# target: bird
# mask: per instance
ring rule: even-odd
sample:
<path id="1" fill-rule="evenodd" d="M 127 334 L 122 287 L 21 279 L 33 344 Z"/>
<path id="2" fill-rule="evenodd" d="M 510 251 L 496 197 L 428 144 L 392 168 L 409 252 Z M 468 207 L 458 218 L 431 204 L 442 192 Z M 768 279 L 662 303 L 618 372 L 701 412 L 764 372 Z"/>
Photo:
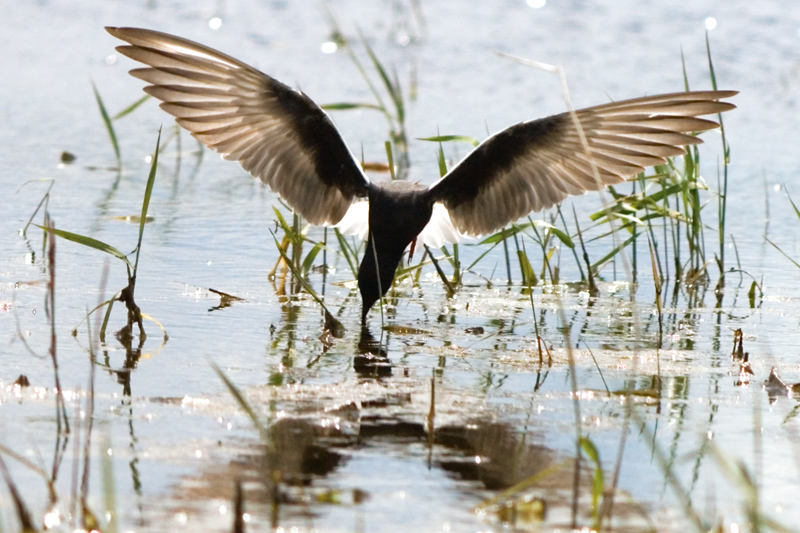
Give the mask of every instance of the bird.
<path id="1" fill-rule="evenodd" d="M 724 100 L 739 93 L 733 90 L 687 91 L 622 100 L 517 123 L 488 137 L 431 186 L 399 180 L 371 182 L 328 116 L 309 96 L 230 56 L 196 42 L 162 32 L 138 28 L 106 27 L 111 35 L 127 43 L 116 47 L 118 52 L 146 66 L 130 70 L 131 75 L 147 83 L 143 91 L 161 101 L 160 106 L 197 139 L 227 160 L 237 161 L 249 173 L 267 185 L 311 224 L 332 226 L 341 223 L 348 211 L 368 205 L 368 241 L 357 276 L 362 301 L 361 320 L 364 325 L 371 307 L 389 290 L 404 252 L 435 218 L 449 237 L 486 235 L 530 213 L 547 209 L 567 198 L 621 182 L 686 151 L 683 147 L 702 143 L 695 133 L 720 127 L 716 121 L 702 117 L 732 110 L 736 106 Z"/>

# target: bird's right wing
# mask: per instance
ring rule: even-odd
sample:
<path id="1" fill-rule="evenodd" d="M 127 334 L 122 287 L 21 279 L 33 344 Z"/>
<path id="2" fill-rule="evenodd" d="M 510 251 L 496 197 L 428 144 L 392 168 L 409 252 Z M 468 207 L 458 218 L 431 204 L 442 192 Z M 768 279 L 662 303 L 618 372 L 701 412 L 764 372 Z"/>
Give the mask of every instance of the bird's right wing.
<path id="1" fill-rule="evenodd" d="M 621 182 L 651 166 L 664 163 L 667 158 L 685 153 L 682 146 L 700 144 L 702 140 L 690 134 L 719 127 L 715 121 L 697 117 L 731 110 L 736 106 L 718 100 L 734 96 L 737 91 L 700 91 L 668 94 L 611 103 L 575 111 L 577 122 L 569 112 L 514 125 L 488 138 L 448 173 L 430 187 L 428 194 L 431 201 L 443 203 L 457 229 L 464 234 L 476 236 L 490 233 L 531 212 L 548 208 L 572 195 L 577 195 Z M 581 134 L 585 137 L 588 149 L 584 147 Z"/>
<path id="2" fill-rule="evenodd" d="M 144 29 L 107 27 L 108 33 L 130 44 L 117 47 L 119 52 L 149 67 L 131 70 L 132 75 L 147 82 L 144 91 L 162 101 L 161 108 L 176 117 L 176 121 L 201 142 L 220 153 L 225 159 L 238 161 L 244 169 L 267 184 L 310 223 L 318 225 L 339 223 L 355 197 L 366 197 L 370 183 L 328 116 L 306 95 L 229 56 L 194 42 L 163 33 Z"/>

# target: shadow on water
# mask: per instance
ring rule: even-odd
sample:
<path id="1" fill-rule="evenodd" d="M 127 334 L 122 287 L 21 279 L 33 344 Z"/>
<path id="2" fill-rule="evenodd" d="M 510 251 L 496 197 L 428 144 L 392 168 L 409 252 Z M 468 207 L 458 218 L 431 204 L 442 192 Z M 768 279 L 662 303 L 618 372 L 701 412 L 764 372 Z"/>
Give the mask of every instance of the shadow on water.
<path id="1" fill-rule="evenodd" d="M 370 515 L 373 507 L 379 508 L 399 490 L 410 492 L 408 509 L 395 512 L 426 513 L 429 509 L 413 509 L 413 500 L 431 498 L 430 478 L 436 479 L 436 487 L 451 486 L 456 492 L 441 511 L 456 524 L 477 524 L 478 520 L 472 509 L 495 491 L 503 490 L 563 462 L 564 456 L 538 442 L 543 439 L 533 433 L 522 434 L 508 424 L 480 418 L 438 428 L 430 440 L 425 423 L 389 414 L 389 407 L 410 402 L 410 397 L 374 399 L 359 406 L 348 404 L 324 413 L 326 418 L 339 417 L 339 425 L 323 424 L 313 417 L 282 419 L 269 426 L 272 456 L 266 446 L 255 443 L 235 445 L 237 449 L 247 448 L 228 462 L 212 464 L 184 479 L 176 486 L 169 507 L 178 504 L 184 513 L 190 505 L 190 521 L 201 521 L 210 501 L 233 501 L 236 481 L 241 479 L 247 510 L 256 522 L 273 522 L 276 504 L 279 508 L 276 526 L 327 524 L 332 517 L 348 513 Z M 552 524 L 567 523 L 572 487 L 572 463 L 568 461 L 555 475 L 548 476 L 528 489 L 542 496 L 546 511 L 539 518 Z M 401 486 L 388 487 L 375 480 L 394 477 L 398 471 L 427 471 L 416 487 L 413 481 Z M 581 498 L 588 498 L 591 486 L 591 473 L 587 470 L 581 474 Z M 277 465 L 280 480 L 276 489 L 267 481 L 276 477 L 271 465 Z M 619 510 L 622 515 L 630 515 L 630 507 Z M 375 452 L 381 450 L 381 461 L 375 462 Z"/>

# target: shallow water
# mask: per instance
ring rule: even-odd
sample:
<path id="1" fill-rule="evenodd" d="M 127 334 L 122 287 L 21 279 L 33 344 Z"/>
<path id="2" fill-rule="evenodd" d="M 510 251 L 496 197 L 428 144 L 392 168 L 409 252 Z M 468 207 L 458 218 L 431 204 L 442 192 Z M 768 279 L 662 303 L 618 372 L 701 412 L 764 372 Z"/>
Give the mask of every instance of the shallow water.
<path id="1" fill-rule="evenodd" d="M 582 431 L 596 443 L 609 481 L 623 430 L 626 436 L 619 487 L 614 510 L 619 526 L 637 529 L 647 524 L 631 501 L 661 530 L 684 530 L 687 516 L 656 458 L 662 452 L 702 520 L 742 523 L 745 513 L 743 484 L 727 478 L 720 458 L 742 461 L 757 482 L 762 510 L 787 525 L 797 522 L 796 400 L 770 397 L 762 386 L 773 366 L 789 384 L 799 381 L 797 269 L 763 238 L 765 234 L 793 258 L 800 257 L 796 218 L 782 190 L 799 170 L 793 143 L 797 101 L 800 14 L 777 2 L 667 2 L 648 8 L 633 2 L 565 2 L 534 9 L 519 1 L 471 5 L 423 2 L 426 30 L 417 29 L 407 3 L 333 2 L 332 10 L 350 39 L 360 27 L 380 57 L 395 67 L 405 87 L 415 71 L 419 97 L 407 108 L 410 139 L 445 133 L 486 137 L 486 132 L 565 108 L 556 77 L 498 58 L 496 51 L 565 66 L 573 103 L 577 106 L 682 89 L 681 49 L 692 88 L 709 88 L 705 41 L 707 17 L 718 21 L 709 34 L 719 87 L 738 89 L 737 109 L 723 117 L 732 151 L 728 215 L 726 259 L 763 281 L 764 296 L 753 310 L 748 303 L 749 278 L 730 277 L 719 307 L 711 285 L 695 294 L 666 286 L 663 350 L 657 351 L 658 322 L 645 245 L 640 246 L 639 286 L 632 292 L 622 265 L 608 266 L 595 300 L 575 285 L 534 289 L 539 331 L 552 352 L 552 366 L 538 364 L 529 298 L 518 285 L 506 286 L 504 260 L 499 247 L 476 268 L 483 278 L 471 274 L 455 297 L 449 299 L 430 266 L 424 270 L 422 289 L 401 285 L 390 305 L 385 358 L 366 359 L 358 337 L 359 303 L 346 262 L 331 254 L 332 274 L 310 276 L 349 331 L 327 349 L 319 339 L 323 318 L 311 298 L 287 299 L 267 274 L 277 258 L 273 240 L 275 196 L 235 166 L 207 152 L 198 160 L 195 141 L 183 135 L 179 162 L 174 139 L 162 155 L 143 246 L 136 302 L 166 327 L 168 342 L 151 322 L 139 354 L 112 340 L 101 347 L 97 369 L 89 507 L 103 515 L 102 455 L 109 447 L 120 531 L 230 530 L 234 480 L 243 480 L 249 530 L 269 530 L 272 512 L 265 471 L 274 460 L 285 474 L 277 526 L 302 530 L 502 530 L 497 517 L 473 512 L 476 505 L 517 481 L 575 456 L 575 425 L 568 359 L 574 357 Z M 58 227 L 104 240 L 127 252 L 135 246 L 139 226 L 116 218 L 138 214 L 158 126 L 171 136 L 173 123 L 151 101 L 115 124 L 124 161 L 120 176 L 91 90 L 93 81 L 113 114 L 140 97 L 140 83 L 126 74 L 133 64 L 117 56 L 103 25 L 133 25 L 169 31 L 219 48 L 303 90 L 320 103 L 371 100 L 369 90 L 345 53 L 320 51 L 333 32 L 323 7 L 287 2 L 171 2 L 125 3 L 44 1 L 5 7 L 0 38 L 4 76 L 0 88 L 0 190 L 5 198 L 0 223 L 0 384 L 0 443 L 50 471 L 56 434 L 44 257 L 39 229 L 18 235 L 52 180 L 48 209 Z M 89 382 L 88 332 L 69 333 L 96 302 L 105 256 L 60 239 L 57 244 L 56 313 L 60 374 L 73 427 L 78 428 Z M 370 161 L 383 161 L 386 124 L 375 111 L 350 111 L 333 115 L 351 149 Z M 572 474 L 566 466 L 530 492 L 548 502 L 547 529 L 569 526 Z M 41 475 L 3 453 L 13 479 L 38 524 L 49 507 Z M 218 364 L 268 424 L 277 451 L 270 454 L 208 361 Z M 435 145 L 412 139 L 410 178 L 429 183 L 438 175 Z M 73 432 L 57 479 L 62 518 L 72 502 L 73 447 L 83 439 Z M 755 375 L 744 386 L 730 356 L 734 329 L 742 328 Z M 719 137 L 710 131 L 702 154 L 703 176 L 716 189 Z M 600 194 L 569 200 L 584 220 L 602 204 Z M 126 285 L 123 264 L 111 261 L 107 293 Z M 561 280 L 580 279 L 570 254 L 561 250 Z M 17 519 L 7 492 L 2 492 L 2 522 L 13 531 Z M 631 421 L 619 392 L 629 386 L 638 391 Z M 210 287 L 245 299 L 224 309 Z M 464 144 L 444 146 L 451 164 L 467 152 Z M 593 258 L 607 253 L 608 240 L 588 244 Z M 583 492 L 580 525 L 590 525 L 588 496 Z M 78 156 L 73 165 L 58 164 L 62 149 Z M 11 385 L 23 373 L 33 386 L 17 390 Z M 581 482 L 589 483 L 592 467 L 584 457 Z M 433 432 L 428 426 L 432 386 L 435 390 Z M 708 250 L 716 249 L 714 227 L 706 232 Z M 372 334 L 379 335 L 380 314 L 372 311 Z M 483 248 L 462 246 L 464 257 L 475 257 Z M 125 321 L 118 307 L 111 328 Z M 716 221 L 711 204 L 705 222 Z M 37 355 L 30 355 L 16 329 Z"/>

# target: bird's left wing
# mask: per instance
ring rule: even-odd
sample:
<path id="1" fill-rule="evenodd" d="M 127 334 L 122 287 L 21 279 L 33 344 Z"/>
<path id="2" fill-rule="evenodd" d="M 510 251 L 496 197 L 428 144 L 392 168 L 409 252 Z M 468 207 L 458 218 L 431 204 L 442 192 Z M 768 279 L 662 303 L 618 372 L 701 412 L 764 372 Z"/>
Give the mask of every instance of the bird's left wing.
<path id="1" fill-rule="evenodd" d="M 334 224 L 340 221 L 355 198 L 366 196 L 370 183 L 325 112 L 304 94 L 231 57 L 197 43 L 164 33 L 144 29 L 107 27 L 108 33 L 130 44 L 117 47 L 119 52 L 149 67 L 131 70 L 132 75 L 147 82 L 144 91 L 162 101 L 161 108 L 176 117 L 176 121 L 201 142 L 220 153 L 224 159 L 238 161 L 244 169 L 265 183 L 313 225 Z"/>
<path id="2" fill-rule="evenodd" d="M 456 228 L 464 234 L 476 236 L 490 233 L 531 212 L 548 208 L 572 195 L 577 195 L 619 183 L 653 165 L 664 163 L 667 158 L 685 153 L 682 146 L 700 144 L 702 140 L 688 133 L 718 128 L 717 122 L 697 117 L 719 113 L 735 108 L 732 104 L 718 100 L 736 95 L 737 91 L 699 91 L 651 96 L 607 104 L 575 111 L 579 128 L 570 112 L 514 125 L 488 138 L 448 173 L 430 187 L 428 194 L 431 201 L 444 203 Z M 587 142 L 588 152 L 581 139 L 581 133 Z"/>

